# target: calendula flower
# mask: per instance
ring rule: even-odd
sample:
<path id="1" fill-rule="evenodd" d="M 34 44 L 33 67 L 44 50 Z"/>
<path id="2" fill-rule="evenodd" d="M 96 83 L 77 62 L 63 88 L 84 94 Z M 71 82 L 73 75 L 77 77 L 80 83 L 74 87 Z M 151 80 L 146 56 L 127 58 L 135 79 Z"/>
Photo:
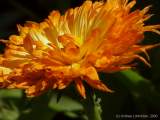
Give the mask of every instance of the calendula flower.
<path id="1" fill-rule="evenodd" d="M 131 68 L 132 67 L 131 62 L 136 59 L 139 59 L 148 64 L 144 58 L 137 54 L 141 53 L 154 46 L 150 45 L 144 46 L 139 44 L 144 38 L 144 32 L 148 31 L 160 33 L 157 29 L 159 29 L 160 25 L 145 25 L 144 21 L 148 20 L 151 16 L 148 12 L 149 6 L 144 8 L 143 10 L 136 10 L 131 12 L 131 8 L 136 4 L 136 0 L 129 2 L 126 0 L 107 0 L 107 2 L 97 2 L 85 1 L 83 5 L 67 11 L 63 16 L 57 11 L 53 11 L 46 20 L 40 23 L 28 22 L 23 26 L 18 25 L 19 35 L 12 35 L 7 42 L 3 41 L 1 42 L 6 42 L 6 47 L 5 52 L 0 58 L 0 86 L 4 88 L 15 88 L 24 89 L 29 97 L 37 96 L 50 89 L 65 89 L 70 83 L 74 82 L 79 93 L 85 98 L 85 89 L 83 85 L 83 80 L 92 87 L 107 92 L 113 92 L 99 80 L 98 72 L 105 72 L 109 73 Z"/>

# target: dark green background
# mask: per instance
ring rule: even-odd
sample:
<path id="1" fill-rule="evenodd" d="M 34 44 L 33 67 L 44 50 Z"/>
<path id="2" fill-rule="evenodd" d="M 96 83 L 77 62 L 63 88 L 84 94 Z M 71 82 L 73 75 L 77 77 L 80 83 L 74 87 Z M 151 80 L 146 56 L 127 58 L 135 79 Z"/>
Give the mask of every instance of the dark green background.
<path id="1" fill-rule="evenodd" d="M 152 67 L 150 68 L 138 61 L 135 61 L 138 67 L 133 70 L 125 71 L 112 74 L 100 74 L 101 79 L 111 88 L 116 92 L 112 94 L 108 94 L 96 91 L 97 97 L 102 98 L 101 104 L 103 109 L 102 116 L 103 120 L 113 120 L 117 119 L 122 120 L 132 118 L 116 118 L 116 114 L 119 115 L 134 115 L 138 114 L 140 115 L 144 114 L 146 115 L 155 114 L 159 115 L 160 120 L 160 48 L 158 47 L 149 51 L 150 61 Z M 87 111 L 91 110 L 92 105 L 88 104 L 89 100 L 83 100 L 77 93 L 73 86 L 70 87 L 62 91 L 51 91 L 39 97 L 31 99 L 27 99 L 22 91 L 16 90 L 0 90 L 0 120 L 71 120 L 86 119 L 86 115 Z M 0 0 L 0 39 L 7 39 L 12 34 L 17 34 L 16 24 L 20 24 L 22 25 L 27 21 L 34 21 L 39 22 L 44 20 L 52 10 L 60 10 L 62 14 L 71 7 L 80 6 L 83 2 L 83 0 Z M 132 9 L 141 9 L 148 5 L 153 5 L 150 12 L 151 13 L 155 14 L 151 19 L 146 22 L 146 24 L 156 24 L 160 23 L 160 0 L 138 0 L 137 5 Z M 146 32 L 145 35 L 145 39 L 142 44 L 154 44 L 160 42 L 160 36 L 154 33 L 150 33 Z M 56 102 L 57 96 L 63 96 L 58 103 Z M 2 54 L 4 46 L 2 43 L 0 46 Z M 139 120 L 142 118 L 137 118 Z M 158 118 L 154 118 L 157 120 Z"/>

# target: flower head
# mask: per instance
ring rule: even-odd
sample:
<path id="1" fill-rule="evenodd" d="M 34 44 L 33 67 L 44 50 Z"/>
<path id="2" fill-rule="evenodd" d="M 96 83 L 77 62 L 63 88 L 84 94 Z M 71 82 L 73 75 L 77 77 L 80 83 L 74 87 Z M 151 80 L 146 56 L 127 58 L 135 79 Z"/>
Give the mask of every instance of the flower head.
<path id="1" fill-rule="evenodd" d="M 57 11 L 53 11 L 46 20 L 40 23 L 28 22 L 23 26 L 18 25 L 19 35 L 12 35 L 7 42 L 5 52 L 0 58 L 0 87 L 25 89 L 28 96 L 36 96 L 50 89 L 65 89 L 71 82 L 75 82 L 76 87 L 80 94 L 85 98 L 85 89 L 82 82 L 85 81 L 92 87 L 107 92 L 113 92 L 108 87 L 101 82 L 97 72 L 107 72 L 109 73 L 131 68 L 132 67 L 131 62 L 137 58 L 148 64 L 144 58 L 138 55 L 140 52 L 144 52 L 154 45 L 143 46 L 138 44 L 144 39 L 144 32 L 149 31 L 160 33 L 157 29 L 159 29 L 160 25 L 145 25 L 144 22 L 152 16 L 147 13 L 150 7 L 146 7 L 142 10 L 136 10 L 131 12 L 131 8 L 135 5 L 136 1 L 127 2 L 129 0 L 107 0 L 107 2 L 97 2 L 93 3 L 90 1 L 85 1 L 83 5 L 74 9 L 68 10 L 63 16 Z"/>

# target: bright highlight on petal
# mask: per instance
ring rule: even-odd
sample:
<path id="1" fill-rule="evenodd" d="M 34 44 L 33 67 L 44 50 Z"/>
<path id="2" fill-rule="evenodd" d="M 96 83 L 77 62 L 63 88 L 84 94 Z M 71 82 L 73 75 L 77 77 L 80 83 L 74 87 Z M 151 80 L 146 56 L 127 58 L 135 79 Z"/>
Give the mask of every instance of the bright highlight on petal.
<path id="1" fill-rule="evenodd" d="M 136 10 L 131 12 L 131 8 L 136 4 L 136 0 L 130 2 L 127 0 L 107 0 L 107 2 L 97 2 L 85 1 L 82 6 L 67 11 L 63 16 L 57 11 L 53 11 L 46 20 L 40 23 L 28 22 L 23 26 L 18 25 L 19 35 L 12 35 L 7 42 L 5 52 L 0 58 L 0 87 L 5 88 L 14 88 L 25 89 L 27 96 L 33 97 L 37 96 L 50 89 L 64 89 L 74 82 L 78 91 L 83 98 L 86 98 L 85 89 L 83 82 L 85 82 L 94 88 L 106 92 L 113 92 L 99 80 L 98 72 L 105 72 L 109 73 L 131 68 L 134 65 L 130 63 L 135 59 L 139 59 L 149 66 L 149 63 L 142 57 L 137 54 L 142 52 L 146 54 L 146 50 L 155 46 L 153 45 L 143 46 L 139 44 L 144 38 L 144 32 L 149 31 L 160 34 L 160 25 L 145 25 L 144 21 L 148 20 L 151 16 L 148 12 L 150 7 L 149 6 L 141 10 Z"/>

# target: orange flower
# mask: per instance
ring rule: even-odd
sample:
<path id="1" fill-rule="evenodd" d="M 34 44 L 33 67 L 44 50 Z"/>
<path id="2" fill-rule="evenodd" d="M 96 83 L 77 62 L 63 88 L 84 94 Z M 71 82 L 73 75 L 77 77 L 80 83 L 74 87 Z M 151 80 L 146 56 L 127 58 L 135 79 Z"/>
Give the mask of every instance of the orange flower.
<path id="1" fill-rule="evenodd" d="M 58 11 L 53 11 L 45 21 L 39 24 L 34 22 L 27 22 L 23 27 L 18 24 L 19 36 L 14 35 L 10 36 L 9 41 L 6 42 L 7 47 L 4 54 L 0 58 L 0 76 L 0 86 L 6 88 L 14 88 L 25 89 L 28 96 L 36 96 L 50 89 L 65 89 L 70 83 L 74 81 L 78 91 L 85 99 L 85 89 L 82 82 L 84 81 L 94 88 L 107 92 L 113 92 L 103 84 L 100 80 L 97 72 L 114 72 L 130 68 L 132 67 L 131 62 L 137 58 L 148 64 L 145 59 L 138 55 L 141 52 L 146 52 L 146 49 L 153 47 L 153 45 L 143 46 L 138 44 L 144 39 L 144 32 L 149 31 L 160 33 L 157 29 L 159 29 L 160 25 L 149 25 L 145 26 L 144 22 L 152 16 L 147 13 L 150 7 L 147 7 L 142 10 L 136 10 L 132 12 L 130 10 L 135 4 L 136 0 L 129 2 L 126 0 L 107 0 L 107 2 L 97 2 L 93 3 L 90 1 L 85 1 L 83 6 L 68 10 L 62 17 Z"/>

